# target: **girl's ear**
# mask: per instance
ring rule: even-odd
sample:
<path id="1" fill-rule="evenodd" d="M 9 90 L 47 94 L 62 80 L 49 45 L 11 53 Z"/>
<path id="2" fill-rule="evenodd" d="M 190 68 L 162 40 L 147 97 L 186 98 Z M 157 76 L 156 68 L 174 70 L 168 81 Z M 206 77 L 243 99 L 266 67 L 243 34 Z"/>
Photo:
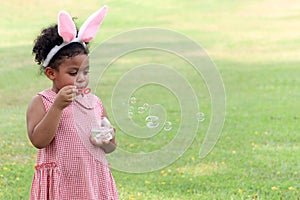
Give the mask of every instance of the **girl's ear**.
<path id="1" fill-rule="evenodd" d="M 55 79 L 55 75 L 56 73 L 54 69 L 50 67 L 46 67 L 45 71 L 45 75 L 51 80 L 54 80 Z"/>

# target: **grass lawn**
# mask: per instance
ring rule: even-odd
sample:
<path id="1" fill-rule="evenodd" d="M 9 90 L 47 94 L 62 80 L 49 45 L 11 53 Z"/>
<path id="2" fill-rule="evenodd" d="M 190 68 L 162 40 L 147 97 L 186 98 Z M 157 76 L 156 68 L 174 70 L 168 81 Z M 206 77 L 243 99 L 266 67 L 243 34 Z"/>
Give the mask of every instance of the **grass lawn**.
<path id="1" fill-rule="evenodd" d="M 221 137 L 211 153 L 203 159 L 199 159 L 199 151 L 204 137 L 204 133 L 208 126 L 211 107 L 210 97 L 202 79 L 188 68 L 180 67 L 186 64 L 170 55 L 148 51 L 126 55 L 114 62 L 101 83 L 100 95 L 105 105 L 110 105 L 112 90 L 122 74 L 134 66 L 150 62 L 162 63 L 172 65 L 190 81 L 191 86 L 197 91 L 196 96 L 202 110 L 208 116 L 201 124 L 191 145 L 180 158 L 167 167 L 148 173 L 129 173 L 112 169 L 117 186 L 120 198 L 125 200 L 142 199 L 179 199 L 273 199 L 283 199 L 292 200 L 300 199 L 300 140 L 299 127 L 300 67 L 300 2 L 295 0 L 260 0 L 249 1 L 239 0 L 185 1 L 167 0 L 162 2 L 157 0 L 141 2 L 129 0 L 121 1 L 100 1 L 92 0 L 75 2 L 66 0 L 53 2 L 11 0 L 1 3 L 0 12 L 1 24 L 0 33 L 2 37 L 0 41 L 0 171 L 0 199 L 28 199 L 37 151 L 30 143 L 27 137 L 25 115 L 28 103 L 36 93 L 51 86 L 50 81 L 39 75 L 38 67 L 34 64 L 31 52 L 33 41 L 41 28 L 55 22 L 58 10 L 64 9 L 79 17 L 76 21 L 80 26 L 89 14 L 105 3 L 110 7 L 107 17 L 96 38 L 91 44 L 92 47 L 124 31 L 145 27 L 155 27 L 173 30 L 194 40 L 202 46 L 215 64 L 222 78 L 226 92 L 226 115 Z M 180 125 L 179 103 L 171 92 L 159 87 L 146 87 L 136 91 L 135 95 L 140 103 L 161 103 L 167 112 L 167 119 L 172 122 L 173 128 L 167 135 L 158 134 L 149 140 L 126 136 L 120 128 L 118 138 L 119 147 L 130 152 L 150 152 L 158 149 L 171 141 Z M 138 124 L 143 122 L 145 116 L 132 118 Z M 112 117 L 112 111 L 108 106 L 108 112 Z"/>

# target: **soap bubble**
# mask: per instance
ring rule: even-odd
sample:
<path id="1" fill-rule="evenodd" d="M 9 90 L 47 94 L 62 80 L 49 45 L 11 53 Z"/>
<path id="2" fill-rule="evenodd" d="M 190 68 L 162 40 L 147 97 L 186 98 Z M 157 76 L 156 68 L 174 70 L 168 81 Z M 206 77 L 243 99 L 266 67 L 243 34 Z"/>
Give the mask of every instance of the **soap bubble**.
<path id="1" fill-rule="evenodd" d="M 133 112 L 129 111 L 128 114 L 128 118 L 131 119 L 133 118 Z"/>
<path id="2" fill-rule="evenodd" d="M 137 102 L 136 97 L 131 97 L 130 100 L 131 105 L 132 104 L 136 104 L 136 100 Z"/>
<path id="3" fill-rule="evenodd" d="M 155 122 L 149 122 L 145 125 L 147 125 L 147 127 L 152 129 L 158 127 L 159 125 L 159 123 Z"/>
<path id="4" fill-rule="evenodd" d="M 141 114 L 145 112 L 145 108 L 143 107 L 138 107 L 138 113 Z"/>
<path id="5" fill-rule="evenodd" d="M 205 121 L 205 114 L 203 112 L 199 112 L 196 114 L 196 118 L 198 122 L 202 122 Z"/>
<path id="6" fill-rule="evenodd" d="M 166 131 L 170 131 L 172 128 L 172 123 L 170 121 L 166 121 L 164 125 L 164 130 Z"/>
<path id="7" fill-rule="evenodd" d="M 145 120 L 147 123 L 146 122 L 147 127 L 153 129 L 151 128 L 155 128 L 159 126 L 159 118 L 156 116 L 148 115 L 150 116 L 147 116 Z"/>
<path id="8" fill-rule="evenodd" d="M 148 122 L 158 121 L 160 119 L 156 116 L 150 115 L 146 117 L 145 121 Z"/>
<path id="9" fill-rule="evenodd" d="M 148 103 L 144 103 L 143 108 L 144 106 L 145 111 L 149 109 L 149 104 Z"/>
<path id="10" fill-rule="evenodd" d="M 129 112 L 134 112 L 134 106 L 129 106 L 128 109 Z"/>

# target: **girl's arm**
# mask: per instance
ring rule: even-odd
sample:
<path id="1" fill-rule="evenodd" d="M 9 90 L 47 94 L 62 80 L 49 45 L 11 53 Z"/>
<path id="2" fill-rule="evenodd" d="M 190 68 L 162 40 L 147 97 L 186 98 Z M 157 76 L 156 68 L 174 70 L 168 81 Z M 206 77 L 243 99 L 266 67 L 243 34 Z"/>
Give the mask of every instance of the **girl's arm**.
<path id="1" fill-rule="evenodd" d="M 56 133 L 61 117 L 63 109 L 71 103 L 73 99 L 74 94 L 73 86 L 66 86 L 59 91 L 53 103 L 46 113 L 42 100 L 42 98 L 38 95 L 34 97 L 29 105 L 27 112 L 27 129 L 29 138 L 31 142 L 35 147 L 40 149 L 45 147 L 49 145 L 53 139 Z"/>
<path id="2" fill-rule="evenodd" d="M 46 113 L 42 100 L 43 99 L 39 96 L 35 96 L 32 100 L 28 108 L 27 113 L 27 129 L 29 138 L 31 142 L 35 147 L 40 149 L 45 147 L 50 144 L 50 143 L 53 139 L 55 135 L 62 112 L 62 111 L 54 106 L 51 106 L 48 112 Z"/>

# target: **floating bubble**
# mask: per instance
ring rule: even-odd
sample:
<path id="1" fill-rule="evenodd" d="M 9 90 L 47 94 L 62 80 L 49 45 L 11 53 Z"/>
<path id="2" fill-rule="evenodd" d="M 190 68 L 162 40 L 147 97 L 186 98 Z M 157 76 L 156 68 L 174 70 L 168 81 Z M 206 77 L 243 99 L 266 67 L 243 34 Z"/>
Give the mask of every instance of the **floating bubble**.
<path id="1" fill-rule="evenodd" d="M 147 122 L 158 121 L 159 119 L 159 117 L 152 115 L 150 115 L 146 117 L 145 121 Z"/>
<path id="2" fill-rule="evenodd" d="M 196 114 L 196 118 L 198 122 L 202 122 L 205 121 L 205 114 L 203 112 L 199 112 Z"/>
<path id="3" fill-rule="evenodd" d="M 149 104 L 148 103 L 144 103 L 143 107 L 145 110 L 145 111 L 149 109 Z"/>
<path id="4" fill-rule="evenodd" d="M 134 112 L 134 106 L 129 106 L 128 111 L 129 112 Z"/>
<path id="5" fill-rule="evenodd" d="M 131 97 L 130 100 L 131 105 L 132 104 L 136 104 L 136 100 L 137 102 L 136 97 Z"/>
<path id="6" fill-rule="evenodd" d="M 131 119 L 133 118 L 133 112 L 130 112 L 129 110 L 128 114 L 128 118 Z"/>
<path id="7" fill-rule="evenodd" d="M 145 112 L 145 108 L 143 107 L 138 107 L 138 113 L 141 114 Z"/>
<path id="8" fill-rule="evenodd" d="M 164 130 L 166 131 L 170 131 L 172 128 L 172 123 L 170 121 L 166 121 L 164 125 Z"/>
<path id="9" fill-rule="evenodd" d="M 155 128 L 159 126 L 159 123 L 155 122 L 149 122 L 145 125 L 147 125 L 147 127 L 153 129 L 151 128 Z"/>
<path id="10" fill-rule="evenodd" d="M 145 121 L 147 122 L 146 124 L 148 128 L 155 128 L 159 126 L 159 118 L 156 116 L 154 116 L 150 115 L 146 117 Z"/>

